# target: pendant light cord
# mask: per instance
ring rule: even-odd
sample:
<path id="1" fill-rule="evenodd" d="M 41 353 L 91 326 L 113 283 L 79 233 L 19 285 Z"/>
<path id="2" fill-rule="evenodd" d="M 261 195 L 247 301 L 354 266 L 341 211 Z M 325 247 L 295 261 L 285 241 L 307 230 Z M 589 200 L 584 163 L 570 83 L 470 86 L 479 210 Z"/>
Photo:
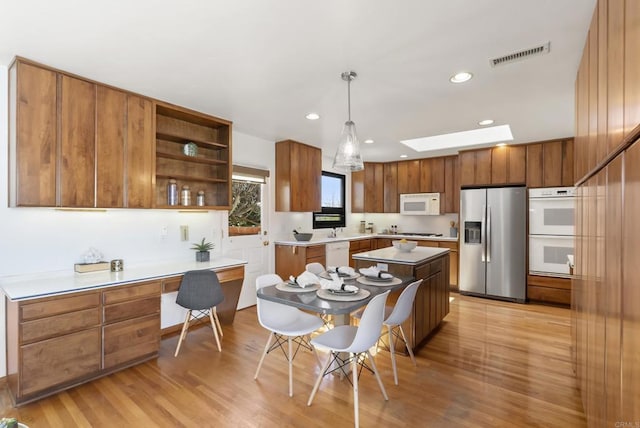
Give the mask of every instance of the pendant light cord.
<path id="1" fill-rule="evenodd" d="M 348 85 L 348 120 L 351 121 L 350 112 L 350 89 L 351 77 L 349 77 L 347 81 Z"/>

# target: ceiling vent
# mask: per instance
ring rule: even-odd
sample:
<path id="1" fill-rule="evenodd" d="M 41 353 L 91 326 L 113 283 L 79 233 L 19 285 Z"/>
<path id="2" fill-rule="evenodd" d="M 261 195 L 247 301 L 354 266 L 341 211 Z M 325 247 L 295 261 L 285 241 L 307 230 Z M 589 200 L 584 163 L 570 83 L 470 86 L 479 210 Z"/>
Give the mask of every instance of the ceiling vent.
<path id="1" fill-rule="evenodd" d="M 550 42 L 533 48 L 524 50 L 504 56 L 497 58 L 491 59 L 491 66 L 494 67 L 522 60 L 530 57 L 544 54 L 549 53 L 550 49 Z"/>

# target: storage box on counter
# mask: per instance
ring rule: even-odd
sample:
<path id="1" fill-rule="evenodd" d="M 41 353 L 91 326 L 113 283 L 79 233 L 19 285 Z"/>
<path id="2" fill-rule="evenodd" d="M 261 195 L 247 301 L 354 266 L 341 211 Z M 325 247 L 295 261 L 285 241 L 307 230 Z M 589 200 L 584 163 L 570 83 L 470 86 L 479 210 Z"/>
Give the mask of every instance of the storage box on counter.
<path id="1" fill-rule="evenodd" d="M 78 263 L 74 264 L 74 268 L 75 272 L 82 273 L 93 272 L 98 271 L 109 270 L 110 266 L 109 262 L 105 262 L 89 263 Z"/>

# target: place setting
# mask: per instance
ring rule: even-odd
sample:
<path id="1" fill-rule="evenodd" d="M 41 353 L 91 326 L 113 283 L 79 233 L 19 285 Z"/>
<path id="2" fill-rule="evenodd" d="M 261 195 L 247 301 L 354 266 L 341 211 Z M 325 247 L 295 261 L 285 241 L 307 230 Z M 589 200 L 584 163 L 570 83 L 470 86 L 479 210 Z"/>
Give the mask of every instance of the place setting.
<path id="1" fill-rule="evenodd" d="M 355 269 L 349 266 L 328 266 L 326 271 L 318 275 L 322 278 L 327 279 L 332 279 L 332 274 L 337 274 L 341 278 L 345 280 L 352 280 L 361 277 L 359 273 L 355 271 Z"/>
<path id="2" fill-rule="evenodd" d="M 320 288 L 319 278 L 311 272 L 306 271 L 295 278 L 292 274 L 287 281 L 276 285 L 276 289 L 286 292 L 297 293 L 306 293 L 315 291 Z"/>
<path id="3" fill-rule="evenodd" d="M 354 285 L 348 285 L 344 283 L 344 278 L 339 277 L 336 273 L 331 274 L 331 281 L 320 277 L 320 287 L 316 292 L 317 296 L 323 299 L 337 301 L 355 301 L 364 299 L 371 295 L 369 291 L 360 288 Z"/>
<path id="4" fill-rule="evenodd" d="M 359 269 L 361 276 L 356 279 L 356 281 L 362 284 L 374 286 L 382 286 L 380 287 L 396 285 L 402 283 L 402 280 L 393 276 L 393 275 L 387 272 L 380 270 L 377 266 L 372 266 L 367 268 L 363 268 Z"/>

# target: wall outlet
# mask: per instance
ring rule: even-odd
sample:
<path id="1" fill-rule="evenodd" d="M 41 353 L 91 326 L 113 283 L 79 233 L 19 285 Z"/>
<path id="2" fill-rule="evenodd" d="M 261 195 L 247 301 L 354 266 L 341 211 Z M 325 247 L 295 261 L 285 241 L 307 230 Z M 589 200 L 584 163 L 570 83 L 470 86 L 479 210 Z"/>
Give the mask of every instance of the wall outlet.
<path id="1" fill-rule="evenodd" d="M 180 228 L 180 233 L 181 241 L 188 241 L 189 239 L 189 230 L 188 225 L 181 225 Z"/>
<path id="2" fill-rule="evenodd" d="M 165 241 L 168 235 L 168 228 L 167 226 L 163 226 L 161 229 L 160 234 L 160 239 Z"/>

